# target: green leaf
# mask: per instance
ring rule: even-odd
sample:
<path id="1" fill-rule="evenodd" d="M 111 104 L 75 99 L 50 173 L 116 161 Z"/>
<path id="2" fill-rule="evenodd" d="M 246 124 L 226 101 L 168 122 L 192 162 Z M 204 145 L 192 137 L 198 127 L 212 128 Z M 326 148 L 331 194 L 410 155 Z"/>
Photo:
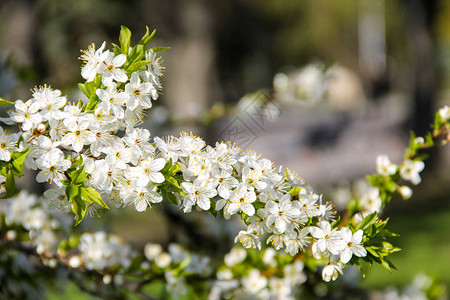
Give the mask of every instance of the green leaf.
<path id="1" fill-rule="evenodd" d="M 377 237 L 387 238 L 394 237 L 398 237 L 399 235 L 400 234 L 393 233 L 386 229 L 384 229 L 380 231 L 377 235 Z"/>
<path id="2" fill-rule="evenodd" d="M 124 66 L 124 69 L 126 69 L 132 64 L 141 60 L 145 57 L 145 51 L 144 46 L 143 46 L 139 44 L 132 48 L 129 55 L 128 54 L 127 62 Z"/>
<path id="3" fill-rule="evenodd" d="M 206 211 L 212 215 L 212 216 L 217 217 L 218 212 L 215 208 L 216 204 L 211 198 L 210 201 L 210 206 L 209 210 Z"/>
<path id="4" fill-rule="evenodd" d="M 123 26 L 121 26 L 121 32 L 120 30 L 119 40 L 121 48 L 123 54 L 128 54 L 129 46 L 130 48 L 131 36 L 131 32 L 127 27 Z"/>
<path id="5" fill-rule="evenodd" d="M 66 195 L 69 201 L 73 200 L 74 198 L 78 196 L 79 191 L 79 187 L 74 185 L 70 185 L 66 187 L 65 192 Z"/>
<path id="6" fill-rule="evenodd" d="M 78 83 L 78 86 L 80 90 L 81 90 L 83 94 L 87 96 L 89 99 L 90 95 L 87 90 L 85 86 L 86 85 L 82 83 Z"/>
<path id="7" fill-rule="evenodd" d="M 14 103 L 15 102 L 11 102 L 6 100 L 2 98 L 0 98 L 0 105 L 13 105 Z"/>
<path id="8" fill-rule="evenodd" d="M 91 82 L 86 82 L 84 85 L 84 89 L 85 89 L 87 94 L 86 95 L 87 97 L 91 97 L 92 94 L 95 93 L 95 92 L 97 88 L 94 81 L 89 81 Z"/>
<path id="9" fill-rule="evenodd" d="M 83 164 L 79 169 L 75 170 L 70 173 L 69 172 L 69 176 L 73 185 L 81 185 L 86 181 L 87 175 L 85 172 L 85 167 Z"/>
<path id="10" fill-rule="evenodd" d="M 69 240 L 62 240 L 60 243 L 58 248 L 62 251 L 67 253 L 68 252 L 74 249 L 79 243 L 81 238 L 80 237 L 80 236 L 79 236 L 74 235 L 70 236 Z"/>
<path id="11" fill-rule="evenodd" d="M 5 187 L 6 191 L 5 195 L 1 198 L 3 199 L 7 199 L 13 197 L 15 193 L 15 179 L 13 174 L 11 173 L 10 173 L 6 175 Z"/>
<path id="12" fill-rule="evenodd" d="M 86 204 L 85 203 L 79 196 L 75 196 L 73 199 L 72 204 L 72 209 L 73 213 L 77 216 L 75 226 L 77 226 L 84 218 L 86 214 L 87 208 Z"/>
<path id="13" fill-rule="evenodd" d="M 133 63 L 127 68 L 127 72 L 130 74 L 140 70 L 151 61 L 143 60 L 145 61 L 138 61 Z"/>
<path id="14" fill-rule="evenodd" d="M 427 143 L 428 147 L 432 147 L 434 144 L 433 138 L 431 133 L 429 131 L 428 133 L 425 137 L 425 142 Z"/>
<path id="15" fill-rule="evenodd" d="M 294 196 L 298 196 L 303 189 L 304 189 L 303 187 L 295 186 L 289 191 L 289 193 L 290 195 L 294 197 Z"/>
<path id="16" fill-rule="evenodd" d="M 390 272 L 392 272 L 392 269 L 397 270 L 397 269 L 394 265 L 389 259 L 385 258 L 384 258 L 382 259 L 381 260 L 381 265 Z"/>
<path id="17" fill-rule="evenodd" d="M 376 250 L 375 251 L 374 247 L 365 247 L 365 248 L 369 253 L 375 257 L 380 257 L 380 256 Z"/>
<path id="18" fill-rule="evenodd" d="M 0 161 L 0 174 L 4 176 L 8 175 L 7 174 L 7 162 L 3 161 Z"/>
<path id="19" fill-rule="evenodd" d="M 336 221 L 335 219 L 335 221 L 331 223 L 331 228 L 336 228 L 336 226 L 338 226 L 341 222 L 341 218 L 339 215 Z"/>
<path id="20" fill-rule="evenodd" d="M 122 52 L 121 48 L 117 45 L 113 43 L 112 42 L 112 46 L 114 47 L 114 56 L 116 56 L 122 54 Z M 126 56 L 126 53 L 125 54 Z"/>
<path id="21" fill-rule="evenodd" d="M 174 269 L 174 272 L 175 274 L 179 274 L 181 272 L 190 264 L 192 260 L 190 254 L 189 256 L 182 260 L 178 266 Z"/>
<path id="22" fill-rule="evenodd" d="M 75 168 L 83 164 L 83 159 L 81 155 L 79 155 L 77 159 L 75 161 L 71 166 L 71 167 L 75 167 Z"/>
<path id="23" fill-rule="evenodd" d="M 163 169 L 162 169 L 159 171 L 163 174 L 167 174 L 173 165 L 172 160 L 170 157 L 169 161 L 167 161 Z"/>
<path id="24" fill-rule="evenodd" d="M 176 196 L 171 192 L 170 193 L 166 187 L 160 187 L 161 193 L 165 200 L 170 203 L 173 204 L 177 205 L 178 203 Z"/>
<path id="25" fill-rule="evenodd" d="M 360 230 L 360 229 L 363 230 L 367 228 L 371 225 L 375 223 L 377 220 L 377 212 L 375 212 L 365 217 L 361 222 L 356 228 L 355 231 Z"/>
<path id="26" fill-rule="evenodd" d="M 145 34 L 141 39 L 139 43 L 139 44 L 144 46 L 144 48 L 146 47 L 150 39 L 153 37 L 156 32 L 154 29 L 150 35 L 149 29 L 146 25 L 146 32 Z"/>
<path id="27" fill-rule="evenodd" d="M 169 170 L 167 174 L 169 176 L 171 176 L 175 174 L 181 170 L 181 168 L 179 164 L 177 163 L 173 165 Z"/>
<path id="28" fill-rule="evenodd" d="M 168 176 L 166 177 L 165 178 L 166 182 L 173 188 L 177 190 L 181 189 L 180 185 L 179 185 L 177 180 L 172 177 Z"/>
<path id="29" fill-rule="evenodd" d="M 10 170 L 14 175 L 19 176 L 17 177 L 23 176 L 22 169 L 23 171 L 23 164 L 31 148 L 27 147 L 21 151 L 13 151 L 11 154 L 10 166 Z"/>
<path id="30" fill-rule="evenodd" d="M 160 52 L 166 50 L 171 49 L 171 47 L 154 47 L 153 46 L 152 51 L 156 53 L 156 52 Z"/>
<path id="31" fill-rule="evenodd" d="M 105 208 L 110 209 L 102 199 L 101 196 L 97 190 L 91 187 L 82 186 L 80 190 L 81 190 L 81 197 L 85 202 L 92 203 L 92 202 L 96 203 Z"/>

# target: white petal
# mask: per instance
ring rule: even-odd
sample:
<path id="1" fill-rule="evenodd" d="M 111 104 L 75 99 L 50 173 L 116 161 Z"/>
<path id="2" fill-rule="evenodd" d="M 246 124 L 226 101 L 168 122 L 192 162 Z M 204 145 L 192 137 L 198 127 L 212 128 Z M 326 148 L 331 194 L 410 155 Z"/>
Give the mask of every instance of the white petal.
<path id="1" fill-rule="evenodd" d="M 209 210 L 210 208 L 210 199 L 205 197 L 200 197 L 198 200 L 198 206 L 204 210 Z"/>
<path id="2" fill-rule="evenodd" d="M 49 179 L 49 176 L 45 174 L 45 172 L 44 171 L 40 171 L 37 175 L 36 177 L 36 181 L 40 183 L 45 182 Z"/>
<path id="3" fill-rule="evenodd" d="M 355 232 L 351 241 L 354 243 L 352 244 L 360 244 L 362 240 L 363 235 L 363 231 L 361 230 L 357 230 L 359 231 Z"/>
<path id="4" fill-rule="evenodd" d="M 113 66 L 115 67 L 119 67 L 123 65 L 126 61 L 126 56 L 124 54 L 120 54 L 115 57 L 114 58 L 112 62 Z"/>
<path id="5" fill-rule="evenodd" d="M 155 183 L 161 183 L 165 181 L 165 179 L 163 175 L 161 174 L 163 173 L 158 172 L 156 173 L 151 173 L 149 176 L 150 180 Z"/>
<path id="6" fill-rule="evenodd" d="M 352 240 L 352 234 L 351 229 L 347 227 L 343 227 L 341 230 L 342 239 L 347 242 L 353 241 Z"/>
<path id="7" fill-rule="evenodd" d="M 230 195 L 230 189 L 222 185 L 219 185 L 217 189 L 218 191 L 219 196 L 220 196 L 225 199 L 229 199 Z"/>
<path id="8" fill-rule="evenodd" d="M 352 252 L 348 246 L 345 250 L 340 253 L 340 256 L 341 262 L 345 264 L 349 262 L 352 256 Z"/>
<path id="9" fill-rule="evenodd" d="M 145 199 L 142 199 L 140 200 L 135 203 L 135 207 L 138 212 L 141 212 L 146 210 L 147 206 L 147 201 L 146 203 Z"/>
<path id="10" fill-rule="evenodd" d="M 285 220 L 281 218 L 277 218 L 275 222 L 276 228 L 280 231 L 278 232 L 283 233 L 286 229 L 288 224 Z"/>
<path id="11" fill-rule="evenodd" d="M 125 82 L 129 79 L 128 78 L 126 74 L 123 70 L 119 69 L 114 69 L 112 73 L 112 77 L 118 82 Z"/>
<path id="12" fill-rule="evenodd" d="M 309 227 L 309 231 L 312 236 L 317 239 L 320 239 L 324 237 L 324 231 L 321 229 L 317 227 Z"/>
<path id="13" fill-rule="evenodd" d="M 238 212 L 240 208 L 238 204 L 236 203 L 230 203 L 227 209 L 227 213 L 230 215 L 232 215 Z"/>
<path id="14" fill-rule="evenodd" d="M 243 212 L 249 216 L 253 216 L 255 212 L 255 209 L 253 205 L 249 204 L 245 204 L 244 206 L 243 204 L 242 210 L 245 211 Z"/>
<path id="15" fill-rule="evenodd" d="M 365 257 L 367 255 L 367 251 L 366 250 L 363 246 L 359 245 L 354 245 L 351 249 L 354 254 L 359 257 Z"/>
<path id="16" fill-rule="evenodd" d="M 164 167 L 166 163 L 166 162 L 163 158 L 159 158 L 157 159 L 156 159 L 152 162 L 151 167 L 152 165 L 152 170 L 155 171 L 159 171 L 164 168 Z"/>

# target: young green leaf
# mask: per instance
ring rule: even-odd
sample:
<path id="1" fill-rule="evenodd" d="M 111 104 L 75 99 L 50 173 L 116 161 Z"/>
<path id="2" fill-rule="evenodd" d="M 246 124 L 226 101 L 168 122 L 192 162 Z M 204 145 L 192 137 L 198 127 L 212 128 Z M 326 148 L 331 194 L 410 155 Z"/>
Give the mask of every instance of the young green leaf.
<path id="1" fill-rule="evenodd" d="M 169 176 L 171 176 L 175 174 L 179 171 L 181 170 L 181 168 L 179 164 L 177 163 L 173 165 L 169 170 L 167 174 Z"/>
<path id="2" fill-rule="evenodd" d="M 79 187 L 74 185 L 70 185 L 66 187 L 65 192 L 66 195 L 69 201 L 73 200 L 74 198 L 78 196 L 79 191 Z"/>
<path id="3" fill-rule="evenodd" d="M 145 61 L 138 61 L 131 64 L 127 69 L 127 73 L 129 73 L 130 74 L 140 70 L 151 61 L 143 60 Z"/>
<path id="4" fill-rule="evenodd" d="M 90 95 L 87 90 L 85 86 L 85 84 L 79 83 L 78 82 L 78 86 L 80 90 L 81 90 L 83 94 L 87 96 L 89 99 Z"/>
<path id="5" fill-rule="evenodd" d="M 19 176 L 17 177 L 23 176 L 22 169 L 23 171 L 23 164 L 31 148 L 27 147 L 21 151 L 13 151 L 11 154 L 10 166 L 10 170 L 14 175 Z"/>
<path id="6" fill-rule="evenodd" d="M 355 230 L 363 230 L 367 228 L 371 225 L 375 223 L 377 220 L 377 212 L 373 212 L 373 213 L 365 217 L 361 222 L 356 228 Z"/>
<path id="7" fill-rule="evenodd" d="M 72 206 L 71 208 L 73 213 L 77 216 L 75 226 L 77 226 L 84 218 L 86 214 L 87 208 L 86 204 L 85 203 L 79 196 L 75 196 L 72 201 Z"/>
<path id="8" fill-rule="evenodd" d="M 15 179 L 13 174 L 11 173 L 10 173 L 6 175 L 5 187 L 6 191 L 5 195 L 1 198 L 4 199 L 5 199 L 13 197 L 15 193 Z"/>
<path id="9" fill-rule="evenodd" d="M 0 174 L 4 176 L 8 175 L 7 174 L 7 162 L 3 161 L 0 161 Z"/>
<path id="10" fill-rule="evenodd" d="M 0 98 L 0 105 L 13 105 L 14 103 L 15 102 L 11 102 L 6 100 L 2 98 Z"/>
<path id="11" fill-rule="evenodd" d="M 170 49 L 172 47 L 154 47 L 153 46 L 152 51 L 156 53 L 157 52 L 159 52 Z"/>
<path id="12" fill-rule="evenodd" d="M 81 197 L 85 202 L 90 203 L 94 202 L 105 208 L 110 209 L 102 199 L 101 196 L 97 190 L 91 187 L 88 187 L 84 186 L 80 188 L 81 193 Z"/>
<path id="13" fill-rule="evenodd" d="M 146 25 L 146 32 L 145 34 L 141 39 L 139 43 L 139 44 L 144 46 L 145 48 L 152 37 L 153 37 L 156 32 L 154 29 L 150 35 L 149 29 Z"/>
<path id="14" fill-rule="evenodd" d="M 298 196 L 303 189 L 304 189 L 303 187 L 295 186 L 293 188 L 292 187 L 290 191 L 289 189 L 289 194 L 294 197 L 294 196 Z"/>
<path id="15" fill-rule="evenodd" d="M 85 167 L 83 164 L 80 168 L 69 173 L 69 176 L 73 185 L 81 185 L 86 181 L 87 175 L 85 172 Z"/>
<path id="16" fill-rule="evenodd" d="M 167 188 L 162 186 L 160 189 L 161 193 L 165 200 L 169 203 L 174 204 L 176 205 L 178 202 L 176 197 L 173 193 L 169 192 Z"/>
<path id="17" fill-rule="evenodd" d="M 119 40 L 122 52 L 122 53 L 126 55 L 128 52 L 130 46 L 131 40 L 131 32 L 127 27 L 123 26 L 121 26 L 121 32 L 120 30 Z"/>
<path id="18" fill-rule="evenodd" d="M 173 166 L 172 159 L 170 158 L 168 162 L 167 161 L 163 169 L 162 169 L 159 171 L 163 174 L 167 174 L 172 166 Z"/>

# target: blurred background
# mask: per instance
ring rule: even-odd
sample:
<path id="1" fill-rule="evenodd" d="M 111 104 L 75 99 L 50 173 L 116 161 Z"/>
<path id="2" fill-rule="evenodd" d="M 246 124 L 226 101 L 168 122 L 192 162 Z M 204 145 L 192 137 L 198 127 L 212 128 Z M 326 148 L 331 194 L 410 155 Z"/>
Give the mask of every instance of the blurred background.
<path id="1" fill-rule="evenodd" d="M 75 100 L 81 96 L 76 87 L 81 80 L 79 52 L 93 42 L 98 46 L 104 41 L 116 43 L 121 25 L 130 27 L 135 43 L 145 32 L 145 26 L 158 31 L 150 45 L 172 47 L 161 53 L 166 67 L 163 93 L 144 124 L 155 137 L 191 130 L 209 143 L 227 139 L 244 148 L 256 151 L 279 165 L 287 166 L 299 174 L 327 199 L 345 203 L 345 190 L 352 188 L 352 182 L 375 170 L 375 160 L 378 154 L 387 154 L 395 164 L 401 162 L 411 129 L 419 135 L 427 131 L 437 108 L 450 103 L 450 2 L 443 0 L 339 0 L 230 0 L 226 1 L 178 0 L 155 1 L 151 0 L 2 0 L 0 4 L 0 97 L 13 101 L 31 98 L 30 88 L 47 83 Z M 391 230 L 401 235 L 396 244 L 405 250 L 391 258 L 399 270 L 389 274 L 377 266 L 369 270 L 363 286 L 380 288 L 408 283 L 420 271 L 450 283 L 450 200 L 450 150 L 444 147 L 435 150 L 427 161 L 423 182 L 410 201 L 394 199 L 384 212 L 384 217 L 391 217 Z M 215 226 L 207 233 L 204 224 L 218 224 L 212 217 L 191 216 L 181 222 L 178 210 L 169 207 L 155 208 L 145 214 L 117 211 L 92 221 L 93 225 L 126 235 L 138 247 L 149 241 L 164 243 L 197 239 L 199 247 L 215 249 L 214 238 L 207 243 L 204 238 L 214 233 L 233 237 L 239 225 Z"/>

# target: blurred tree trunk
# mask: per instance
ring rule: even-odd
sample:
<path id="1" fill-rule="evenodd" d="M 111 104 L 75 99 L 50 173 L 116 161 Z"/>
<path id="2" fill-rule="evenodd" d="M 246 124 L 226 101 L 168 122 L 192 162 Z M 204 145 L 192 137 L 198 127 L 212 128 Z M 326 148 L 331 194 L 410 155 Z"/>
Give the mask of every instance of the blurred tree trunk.
<path id="1" fill-rule="evenodd" d="M 413 72 L 412 77 L 414 108 L 412 123 L 412 128 L 417 134 L 421 135 L 428 131 L 433 118 L 432 105 L 436 95 L 436 82 L 435 73 L 436 71 L 434 57 L 434 37 L 432 32 L 436 14 L 436 7 L 437 1 L 433 0 L 411 0 L 406 2 L 406 15 L 408 20 L 409 35 L 411 39 L 412 53 L 412 68 Z"/>
<path id="2" fill-rule="evenodd" d="M 167 80 L 166 85 L 168 105 L 172 116 L 178 123 L 182 123 L 183 130 L 195 130 L 197 134 L 203 135 L 203 132 L 198 132 L 199 128 L 192 128 L 192 123 L 196 123 L 209 106 L 211 94 L 211 80 L 212 64 L 214 59 L 213 42 L 211 27 L 210 13 L 204 1 L 199 0 L 181 1 L 180 13 L 182 33 L 172 42 L 172 48 L 169 53 L 170 57 L 167 63 L 171 78 Z"/>
<path id="3" fill-rule="evenodd" d="M 435 38 L 433 35 L 433 28 L 435 20 L 437 0 L 411 0 L 406 2 L 406 13 L 412 52 L 412 76 L 411 80 L 412 86 L 412 94 L 414 105 L 411 126 L 412 130 L 418 135 L 423 135 L 428 131 L 433 120 L 433 102 L 436 96 L 436 78 L 435 51 Z M 429 167 L 433 167 L 434 162 L 438 161 L 437 153 L 433 153 L 430 160 L 428 161 Z"/>

